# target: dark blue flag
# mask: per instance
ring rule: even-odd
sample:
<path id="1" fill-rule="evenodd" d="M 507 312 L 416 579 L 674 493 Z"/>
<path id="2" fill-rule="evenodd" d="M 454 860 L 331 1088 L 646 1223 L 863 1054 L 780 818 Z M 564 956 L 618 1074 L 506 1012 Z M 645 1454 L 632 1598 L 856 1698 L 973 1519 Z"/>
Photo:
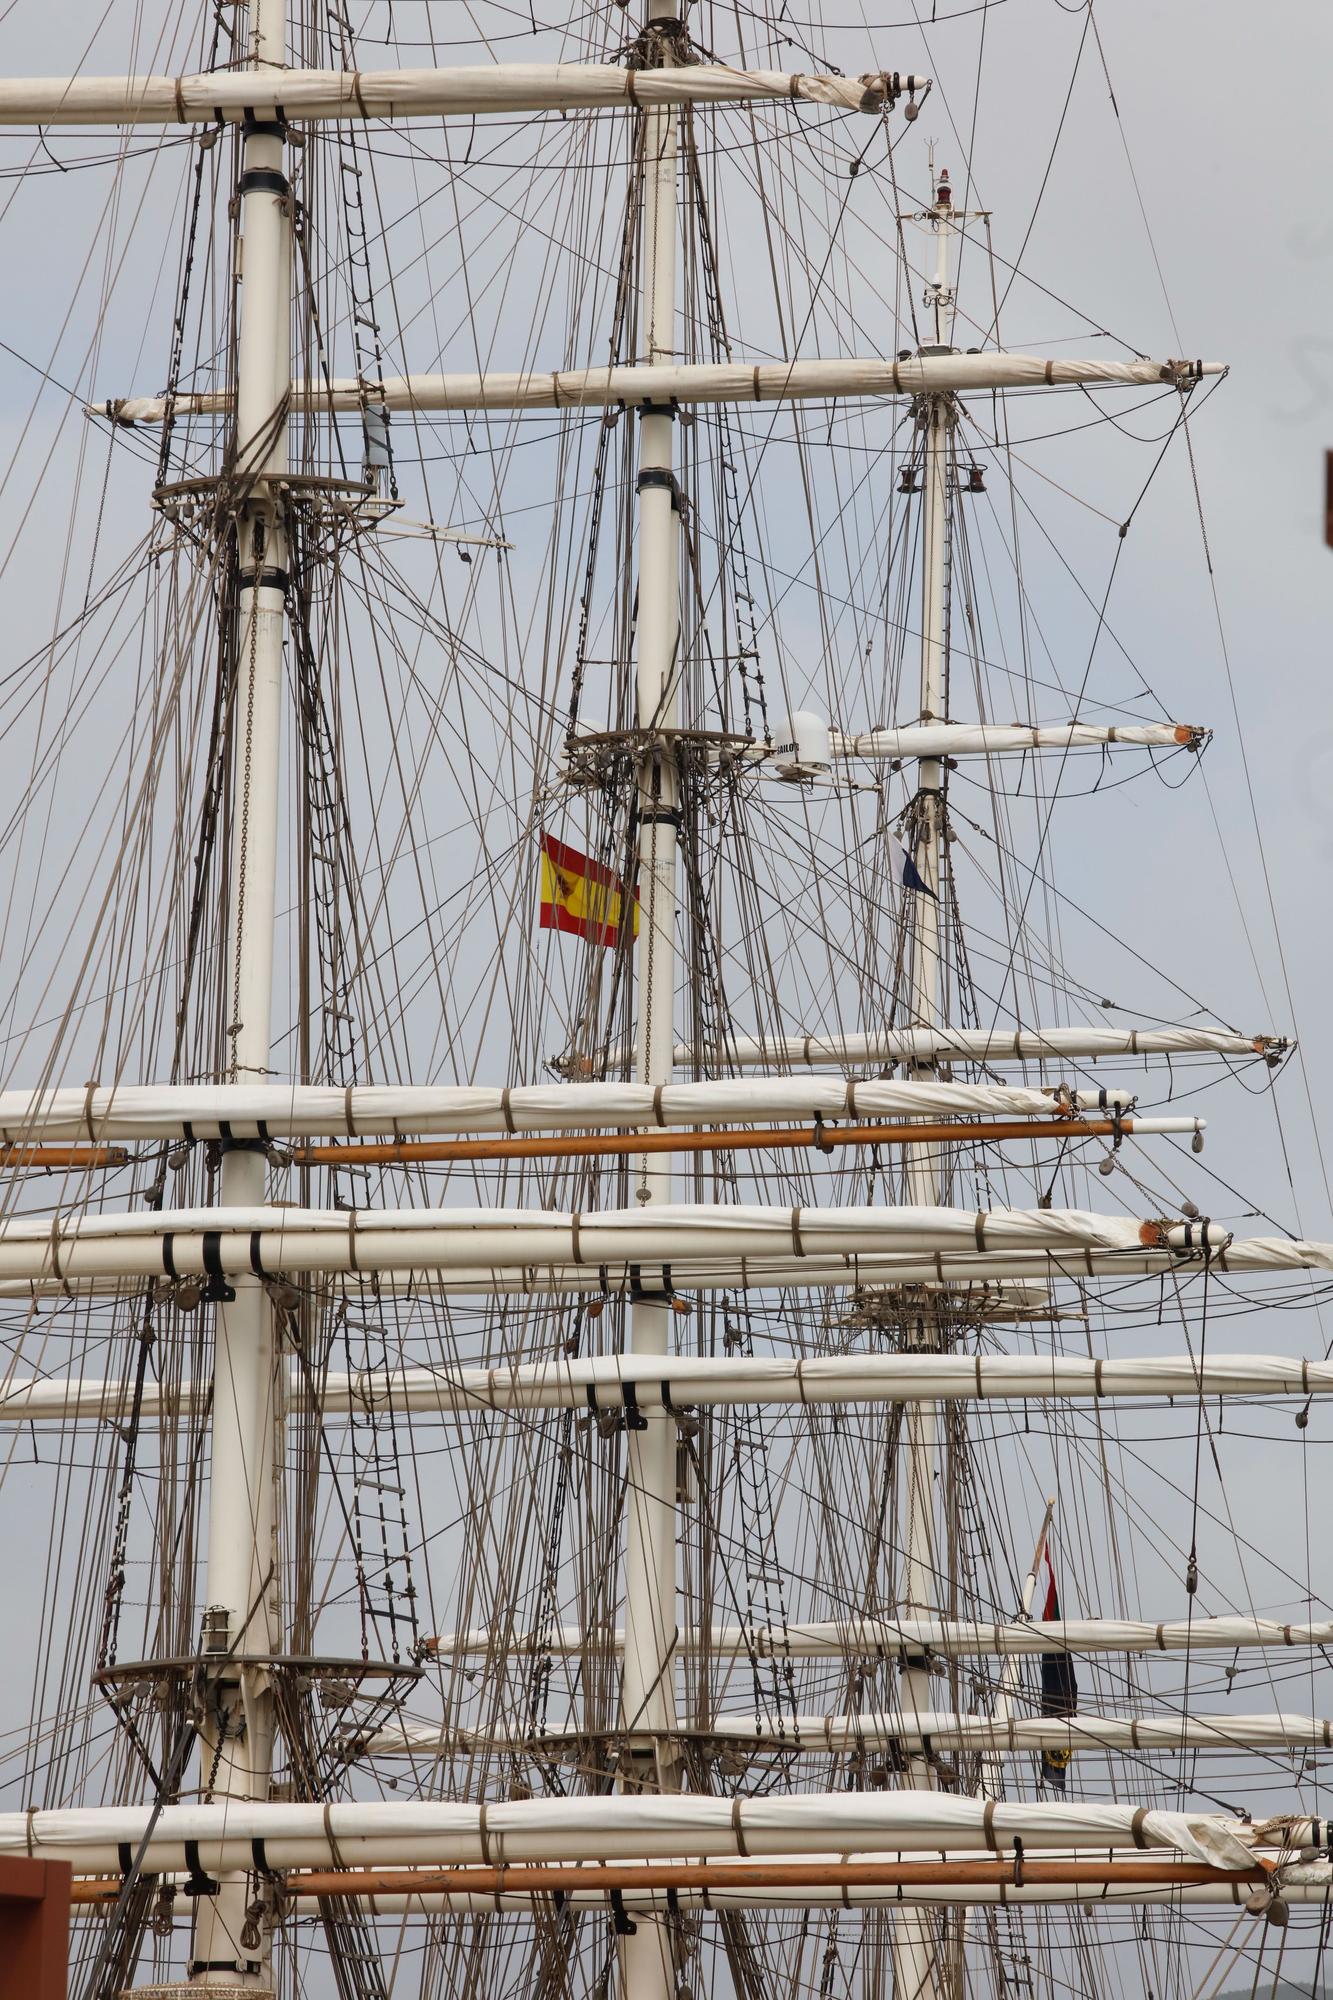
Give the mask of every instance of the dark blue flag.
<path id="1" fill-rule="evenodd" d="M 1067 1650 L 1041 1655 L 1041 1715 L 1049 1717 L 1069 1717 L 1077 1710 L 1077 1685 L 1072 1656 Z M 1071 1750 L 1049 1748 L 1042 1754 L 1041 1773 L 1043 1783 L 1060 1792 L 1065 1791 L 1067 1770 L 1072 1758 Z M 1047 1622 L 1058 1622 L 1062 1618 L 1054 1570 L 1047 1550 L 1048 1583 L 1043 1616 Z"/>

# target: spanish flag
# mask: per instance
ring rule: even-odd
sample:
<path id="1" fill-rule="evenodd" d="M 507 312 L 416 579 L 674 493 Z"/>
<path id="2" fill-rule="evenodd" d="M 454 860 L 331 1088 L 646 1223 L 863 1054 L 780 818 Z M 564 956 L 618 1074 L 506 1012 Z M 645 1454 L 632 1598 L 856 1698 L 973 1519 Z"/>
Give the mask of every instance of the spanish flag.
<path id="1" fill-rule="evenodd" d="M 625 884 L 603 865 L 544 832 L 541 836 L 541 887 L 540 926 L 568 932 L 612 948 L 619 940 Z M 631 934 L 637 938 L 639 926 L 639 904 L 636 890 Z"/>

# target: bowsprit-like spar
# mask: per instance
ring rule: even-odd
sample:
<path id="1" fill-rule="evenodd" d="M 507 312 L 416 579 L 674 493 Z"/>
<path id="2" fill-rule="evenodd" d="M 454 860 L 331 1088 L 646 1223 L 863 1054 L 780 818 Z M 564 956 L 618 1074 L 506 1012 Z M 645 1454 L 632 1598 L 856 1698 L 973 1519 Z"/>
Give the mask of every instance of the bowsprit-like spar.
<path id="1" fill-rule="evenodd" d="M 187 224 L 168 380 L 81 397 L 113 454 L 155 458 L 151 724 L 95 938 L 154 938 L 162 1018 L 68 1042 L 0 1090 L 0 1306 L 15 1337 L 0 1391 L 0 1437 L 91 1449 L 88 1558 L 107 1562 L 65 1649 L 115 1731 L 75 1752 L 37 1704 L 0 1850 L 73 1868 L 81 1993 L 623 1995 L 625 2000 L 852 1992 L 915 2000 L 1140 1988 L 1182 1993 L 1214 1907 L 1250 1939 L 1333 1895 L 1333 1833 L 1305 1771 L 1333 1742 L 1319 1676 L 1333 1624 L 1287 1554 L 1241 1603 L 1199 1585 L 1211 1527 L 1251 1560 L 1243 1507 L 1210 1515 L 1199 1483 L 1227 1418 L 1294 1406 L 1302 1433 L 1333 1391 L 1326 1351 L 1218 1347 L 1209 1316 L 1317 1303 L 1333 1244 L 1206 1216 L 1184 1190 L 1207 1124 L 1194 1086 L 1223 1066 L 1267 1086 L 1289 1043 L 1217 1024 L 1193 1003 L 1122 1018 L 1064 970 L 1050 815 L 1072 771 L 1196 766 L 1210 733 L 1061 671 L 1029 602 L 1017 505 L 981 520 L 989 480 L 1014 473 L 1010 413 L 1130 391 L 1180 436 L 1217 362 L 1008 350 L 987 216 L 930 161 L 929 199 L 904 210 L 902 144 L 932 87 L 925 75 L 730 65 L 685 11 L 591 12 L 581 61 L 366 68 L 340 0 L 290 22 L 278 0 L 218 11 L 202 68 L 0 82 L 0 126 L 189 145 Z M 424 493 L 450 461 L 458 526 L 401 521 L 412 439 Z M 726 277 L 775 301 L 769 344 L 734 332 Z M 1155 1519 L 1140 1486 L 1159 1434 L 1172 1438 L 1170 1519 Z M 453 219 L 432 241 L 419 178 L 443 164 Z M 175 818 L 165 872 L 144 830 L 165 799 Z M 441 550 L 455 543 L 468 577 L 448 617 Z M 874 184 L 870 234 L 854 238 L 849 189 Z M 413 199 L 386 221 L 382 186 L 398 175 Z"/>

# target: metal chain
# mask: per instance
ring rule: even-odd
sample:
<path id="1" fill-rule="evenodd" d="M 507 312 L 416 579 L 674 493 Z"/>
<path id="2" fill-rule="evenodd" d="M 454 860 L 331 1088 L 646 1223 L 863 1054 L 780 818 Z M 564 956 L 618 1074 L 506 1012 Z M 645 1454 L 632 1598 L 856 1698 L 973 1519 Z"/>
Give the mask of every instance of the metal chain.
<path id="1" fill-rule="evenodd" d="M 137 1463 L 137 1451 L 148 1357 L 154 1341 L 152 1296 L 145 1299 L 130 1415 L 124 1430 L 125 1453 L 117 1499 L 117 1510 L 98 1664 L 101 1670 L 116 1663 L 119 1619 L 125 1589 L 129 1529 Z"/>

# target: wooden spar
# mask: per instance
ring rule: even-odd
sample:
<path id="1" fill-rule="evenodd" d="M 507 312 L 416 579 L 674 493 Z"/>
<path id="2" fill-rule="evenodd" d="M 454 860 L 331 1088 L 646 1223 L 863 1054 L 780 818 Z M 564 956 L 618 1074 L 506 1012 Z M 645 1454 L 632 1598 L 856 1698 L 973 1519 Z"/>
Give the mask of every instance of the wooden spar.
<path id="1" fill-rule="evenodd" d="M 646 1153 L 696 1153 L 813 1147 L 829 1153 L 837 1146 L 897 1145 L 1091 1138 L 1134 1133 L 1136 1121 L 1128 1116 L 1117 1122 L 1109 1119 L 918 1122 L 885 1125 L 780 1127 L 766 1130 L 730 1129 L 711 1132 L 656 1131 L 592 1137 L 517 1137 L 490 1140 L 326 1143 L 302 1146 L 292 1156 L 296 1165 L 405 1164 L 457 1161 L 486 1161 L 506 1158 L 559 1159 L 637 1156 Z M 1194 1130 L 1201 1121 L 1171 1120 L 1183 1130 Z M 1140 1129 L 1156 1127 L 1162 1120 L 1139 1121 Z"/>
<path id="2" fill-rule="evenodd" d="M 603 1892 L 805 1888 L 954 1887 L 1006 1885 L 1122 1887 L 1141 1886 L 1226 1886 L 1264 1883 L 1274 1865 L 1257 1859 L 1253 1868 L 1232 1870 L 1196 1862 L 1023 1861 L 850 1863 L 654 1864 L 331 1870 L 292 1872 L 283 1877 L 283 1895 L 290 1898 L 371 1897 L 376 1895 L 505 1894 L 555 1895 L 581 1891 Z M 83 1905 L 114 1901 L 124 1885 L 119 1877 L 76 1880 L 72 1900 Z"/>
<path id="3" fill-rule="evenodd" d="M 364 1875 L 366 1892 L 401 1893 L 479 1890 L 483 1893 L 565 1893 L 582 1888 L 614 1890 L 672 1888 L 964 1886 L 970 1882 L 988 1884 L 1009 1883 L 1015 1880 L 1014 1862 L 969 1862 L 726 1864 L 530 1867 L 426 1871 L 323 1871 L 286 1877 L 288 1894 L 317 1896 L 346 1893 L 358 1874 Z M 1033 1883 L 1125 1883 L 1175 1885 L 1263 1881 L 1270 1870 L 1259 1862 L 1250 1870 L 1226 1870 L 1202 1863 L 1158 1862 L 1118 1865 L 1105 1862 L 1023 1862 L 1022 1878 Z"/>
<path id="4" fill-rule="evenodd" d="M 844 1126 L 823 1125 L 709 1132 L 657 1131 L 595 1137 L 515 1137 L 485 1140 L 319 1143 L 302 1146 L 291 1155 L 295 1165 L 405 1164 L 521 1158 L 528 1159 L 617 1158 L 648 1153 L 694 1153 L 812 1147 L 829 1153 L 838 1146 L 937 1144 L 1104 1137 L 1158 1129 L 1165 1123 L 1184 1132 L 1200 1128 L 1203 1120 L 1138 1120 L 1128 1115 L 1117 1123 L 1110 1119 L 1025 1119 Z M 108 1170 L 126 1166 L 131 1156 L 125 1147 L 22 1143 L 0 1146 L 0 1170 L 33 1171 L 60 1169 Z"/>
<path id="5" fill-rule="evenodd" d="M 125 1166 L 130 1158 L 127 1149 L 119 1146 L 85 1146 L 50 1144 L 14 1144 L 0 1146 L 0 1169 L 20 1171 L 63 1168 L 76 1169 L 112 1169 Z"/>
<path id="6" fill-rule="evenodd" d="M 512 1158 L 555 1159 L 633 1156 L 645 1152 L 694 1153 L 804 1147 L 830 1151 L 836 1146 L 1091 1138 L 1159 1128 L 1165 1122 L 1185 1133 L 1202 1125 L 1202 1120 L 1137 1120 L 1128 1115 L 1117 1123 L 1109 1119 L 1044 1119 L 849 1126 L 819 1126 L 709 1132 L 666 1131 L 597 1137 L 518 1137 L 492 1140 L 363 1142 L 311 1144 L 297 1149 L 291 1158 L 296 1165 L 403 1164 Z M 126 1147 L 19 1143 L 0 1146 L 0 1171 L 46 1171 L 54 1169 L 109 1170 L 125 1167 L 132 1156 Z"/>

